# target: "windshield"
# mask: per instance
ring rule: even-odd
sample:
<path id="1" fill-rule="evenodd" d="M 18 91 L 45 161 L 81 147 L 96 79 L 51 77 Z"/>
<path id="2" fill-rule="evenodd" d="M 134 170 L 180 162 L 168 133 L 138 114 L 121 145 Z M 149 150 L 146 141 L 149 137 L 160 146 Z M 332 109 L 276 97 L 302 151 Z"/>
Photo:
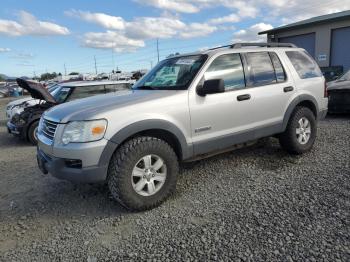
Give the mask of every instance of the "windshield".
<path id="1" fill-rule="evenodd" d="M 53 84 L 55 85 L 52 85 L 49 87 L 48 88 L 49 93 L 51 94 L 59 87 L 61 86 L 57 84 Z"/>
<path id="2" fill-rule="evenodd" d="M 191 56 L 187 56 L 170 58 L 165 60 L 161 62 L 153 69 L 146 75 L 141 79 L 134 85 L 133 89 L 145 89 L 168 90 L 183 90 L 187 89 L 189 85 L 205 61 L 207 57 L 206 55 L 195 55 Z"/>
<path id="3" fill-rule="evenodd" d="M 53 97 L 57 103 L 61 103 L 65 101 L 70 92 L 71 88 L 69 87 L 58 85 L 57 86 L 52 92 L 50 92 Z"/>
<path id="4" fill-rule="evenodd" d="M 340 77 L 339 76 L 338 80 L 343 81 L 349 81 L 350 79 L 350 70 L 348 71 Z"/>

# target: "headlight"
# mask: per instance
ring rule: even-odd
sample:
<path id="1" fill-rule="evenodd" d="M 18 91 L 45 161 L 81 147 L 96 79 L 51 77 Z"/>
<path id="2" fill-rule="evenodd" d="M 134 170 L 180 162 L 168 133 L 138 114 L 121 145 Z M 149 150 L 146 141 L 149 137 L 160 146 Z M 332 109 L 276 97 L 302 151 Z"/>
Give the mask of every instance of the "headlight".
<path id="1" fill-rule="evenodd" d="M 38 132 L 42 132 L 40 131 L 43 130 L 43 124 L 44 120 L 43 116 L 42 116 L 39 121 L 38 128 Z"/>
<path id="2" fill-rule="evenodd" d="M 67 124 L 64 129 L 62 137 L 62 143 L 67 144 L 73 142 L 77 143 L 82 142 L 89 142 L 96 141 L 102 139 L 105 133 L 107 126 L 107 121 L 103 119 L 99 120 L 83 121 L 74 121 Z"/>

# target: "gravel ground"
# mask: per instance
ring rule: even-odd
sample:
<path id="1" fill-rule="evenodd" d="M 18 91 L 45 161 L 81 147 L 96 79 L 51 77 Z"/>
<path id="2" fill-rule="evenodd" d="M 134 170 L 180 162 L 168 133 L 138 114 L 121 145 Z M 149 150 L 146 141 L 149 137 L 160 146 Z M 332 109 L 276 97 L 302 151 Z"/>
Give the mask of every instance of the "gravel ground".
<path id="1" fill-rule="evenodd" d="M 111 200 L 105 185 L 75 185 L 40 174 L 36 166 L 34 147 L 6 133 L 6 123 L 4 119 L 4 106 L 8 100 L 0 99 L 0 106 L 0 234 L 0 261 L 66 261 L 155 260 L 164 261 L 183 260 L 302 261 L 350 261 L 350 138 L 350 117 L 328 118 L 320 123 L 318 138 L 313 151 L 302 156 L 291 156 L 282 151 L 275 139 L 270 139 L 264 147 L 246 148 L 197 162 L 190 166 L 183 166 L 179 178 L 177 192 L 159 208 L 141 213 L 130 213 Z"/>

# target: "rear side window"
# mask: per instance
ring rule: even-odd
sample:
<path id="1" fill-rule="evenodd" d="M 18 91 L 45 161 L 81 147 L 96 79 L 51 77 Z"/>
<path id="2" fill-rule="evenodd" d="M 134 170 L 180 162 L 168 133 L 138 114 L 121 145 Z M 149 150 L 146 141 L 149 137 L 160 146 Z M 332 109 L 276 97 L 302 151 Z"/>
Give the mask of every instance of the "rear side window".
<path id="1" fill-rule="evenodd" d="M 293 66 L 301 79 L 305 79 L 310 78 L 319 77 L 323 76 L 318 66 L 314 60 L 307 53 L 303 51 L 287 51 L 286 53 L 290 60 Z"/>
<path id="2" fill-rule="evenodd" d="M 275 75 L 277 82 L 284 82 L 286 79 L 286 75 L 282 65 L 276 53 L 272 52 L 269 52 L 270 56 L 273 66 L 275 70 Z"/>
<path id="3" fill-rule="evenodd" d="M 207 70 L 205 74 L 205 80 L 216 79 L 223 79 L 225 84 L 225 90 L 229 90 L 240 89 L 245 87 L 245 81 L 243 68 L 241 60 L 240 55 L 236 53 L 231 53 L 233 54 L 228 54 L 222 55 L 216 58 L 212 63 Z"/>
<path id="4" fill-rule="evenodd" d="M 105 93 L 105 89 L 103 85 L 95 85 L 93 86 L 79 86 L 75 87 L 73 93 L 70 95 L 69 100 L 71 100 L 83 98 L 101 94 L 103 94 Z"/>
<path id="5" fill-rule="evenodd" d="M 268 52 L 253 52 L 251 53 L 247 53 L 245 54 L 248 66 L 247 84 L 249 86 L 258 86 L 272 84 L 277 82 L 276 79 L 275 71 L 273 66 Z"/>
<path id="6" fill-rule="evenodd" d="M 107 84 L 105 85 L 106 93 L 118 91 L 130 89 L 131 87 L 132 86 L 128 83 L 119 83 L 117 84 Z"/>

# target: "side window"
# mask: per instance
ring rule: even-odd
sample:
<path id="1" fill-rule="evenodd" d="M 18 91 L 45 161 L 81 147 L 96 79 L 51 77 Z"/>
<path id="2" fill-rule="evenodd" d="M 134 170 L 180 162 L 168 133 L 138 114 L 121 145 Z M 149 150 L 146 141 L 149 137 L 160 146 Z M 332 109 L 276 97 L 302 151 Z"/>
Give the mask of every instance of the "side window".
<path id="1" fill-rule="evenodd" d="M 240 89 L 245 87 L 245 81 L 243 68 L 241 60 L 240 55 L 238 53 L 222 55 L 216 58 L 212 63 L 207 70 L 205 74 L 205 80 L 216 79 L 223 79 L 225 84 L 225 90 L 229 90 Z"/>
<path id="2" fill-rule="evenodd" d="M 301 79 L 305 79 L 310 78 L 319 77 L 323 76 L 317 64 L 306 52 L 302 51 L 286 51 L 286 53 L 290 60 L 293 66 Z"/>
<path id="3" fill-rule="evenodd" d="M 271 84 L 276 83 L 276 79 L 274 67 L 273 66 L 269 55 L 268 52 L 254 52 L 250 53 L 246 53 L 246 60 L 248 65 L 247 84 L 249 86 L 258 86 Z"/>
<path id="4" fill-rule="evenodd" d="M 55 99 L 57 103 L 61 103 L 65 102 L 65 101 L 69 95 L 71 91 L 71 88 L 69 87 L 63 87 L 59 89 L 56 89 L 52 94 Z"/>
<path id="5" fill-rule="evenodd" d="M 286 75 L 282 65 L 279 58 L 277 54 L 273 52 L 268 53 L 270 54 L 271 60 L 273 64 L 273 66 L 275 70 L 275 75 L 277 82 L 284 82 L 286 79 Z"/>
<path id="6" fill-rule="evenodd" d="M 112 84 L 107 84 L 106 86 L 105 84 L 105 89 L 106 93 L 115 92 L 116 90 L 116 85 Z"/>
<path id="7" fill-rule="evenodd" d="M 115 86 L 115 90 L 118 91 L 130 89 L 130 84 L 128 83 L 119 83 L 121 84 L 116 84 Z"/>
<path id="8" fill-rule="evenodd" d="M 105 93 L 104 85 L 96 85 L 92 86 L 79 86 L 75 87 L 73 93 L 70 95 L 69 100 L 71 100 L 83 98 Z"/>
<path id="9" fill-rule="evenodd" d="M 105 85 L 106 93 L 118 91 L 129 89 L 130 89 L 130 84 L 128 83 L 118 83 L 116 84 L 109 84 Z"/>

